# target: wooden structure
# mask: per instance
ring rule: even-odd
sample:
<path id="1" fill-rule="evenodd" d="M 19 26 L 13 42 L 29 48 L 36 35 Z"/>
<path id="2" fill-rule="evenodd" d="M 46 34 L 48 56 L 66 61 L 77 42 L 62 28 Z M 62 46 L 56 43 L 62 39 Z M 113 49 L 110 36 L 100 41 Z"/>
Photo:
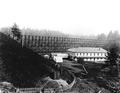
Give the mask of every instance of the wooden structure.
<path id="1" fill-rule="evenodd" d="M 64 52 L 68 51 L 66 50 L 70 48 L 83 47 L 103 47 L 105 43 L 105 41 L 94 39 L 85 39 L 77 38 L 63 37 L 59 37 L 55 36 L 57 37 L 47 36 L 41 36 L 27 35 L 23 35 L 21 40 L 21 44 L 24 46 L 28 47 L 39 53 L 44 53 L 59 52 Z"/>

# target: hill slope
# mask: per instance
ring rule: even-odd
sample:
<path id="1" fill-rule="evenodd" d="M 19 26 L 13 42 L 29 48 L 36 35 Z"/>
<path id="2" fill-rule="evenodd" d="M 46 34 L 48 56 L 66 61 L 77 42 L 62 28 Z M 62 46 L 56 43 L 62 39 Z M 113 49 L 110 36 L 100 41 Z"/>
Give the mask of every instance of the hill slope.
<path id="1" fill-rule="evenodd" d="M 52 72 L 50 66 L 45 64 L 50 62 L 49 61 L 31 50 L 21 46 L 21 45 L 14 40 L 8 37 L 2 33 L 0 33 L 0 70 L 1 68 L 0 75 L 0 80 L 3 81 L 7 81 L 11 82 L 17 87 L 33 87 L 37 81 L 40 77 L 44 75 L 48 75 Z"/>

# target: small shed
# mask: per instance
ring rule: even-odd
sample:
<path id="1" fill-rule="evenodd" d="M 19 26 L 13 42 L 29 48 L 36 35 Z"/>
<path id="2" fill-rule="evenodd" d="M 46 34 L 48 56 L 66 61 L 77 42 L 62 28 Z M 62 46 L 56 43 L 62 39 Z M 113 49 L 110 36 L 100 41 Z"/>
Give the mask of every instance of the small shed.
<path id="1" fill-rule="evenodd" d="M 53 58 L 56 63 L 62 63 L 63 62 L 63 58 L 58 56 L 54 56 Z"/>

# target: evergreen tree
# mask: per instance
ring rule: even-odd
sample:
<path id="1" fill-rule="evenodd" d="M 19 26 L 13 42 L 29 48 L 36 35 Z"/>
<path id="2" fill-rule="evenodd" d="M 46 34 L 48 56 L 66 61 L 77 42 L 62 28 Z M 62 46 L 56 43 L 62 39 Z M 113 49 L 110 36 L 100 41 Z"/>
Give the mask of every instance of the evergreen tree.
<path id="1" fill-rule="evenodd" d="M 11 31 L 13 34 L 13 38 L 17 40 L 20 40 L 21 38 L 21 33 L 19 28 L 16 23 L 15 23 L 11 29 Z"/>
<path id="2" fill-rule="evenodd" d="M 118 61 L 119 55 L 119 45 L 116 43 L 112 43 L 110 47 L 109 48 L 107 55 L 107 60 L 104 62 L 107 64 L 103 65 L 103 68 L 107 68 L 106 67 L 109 69 L 106 74 L 107 75 L 114 76 L 112 77 L 116 76 L 114 77 L 118 76 L 119 70 L 118 72 L 119 68 L 118 63 L 119 65 Z"/>
<path id="3" fill-rule="evenodd" d="M 109 50 L 107 54 L 107 59 L 106 63 L 110 66 L 117 65 L 117 63 L 116 63 L 119 56 L 119 48 L 118 44 L 114 43 L 110 45 L 112 46 L 109 47 Z"/>
<path id="4" fill-rule="evenodd" d="M 106 40 L 107 38 L 105 34 L 103 32 L 101 35 L 100 33 L 97 37 L 98 40 Z"/>

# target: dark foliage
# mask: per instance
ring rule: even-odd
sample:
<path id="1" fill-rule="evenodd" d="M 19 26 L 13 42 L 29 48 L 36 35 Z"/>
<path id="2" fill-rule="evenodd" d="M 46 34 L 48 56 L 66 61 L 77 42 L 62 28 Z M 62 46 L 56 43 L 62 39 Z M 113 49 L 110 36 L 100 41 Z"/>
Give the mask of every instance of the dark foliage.
<path id="1" fill-rule="evenodd" d="M 41 56 L 29 49 L 25 47 L 23 47 L 18 43 L 14 40 L 1 33 L 0 34 L 0 70 L 1 68 L 0 76 L 0 80 L 4 81 L 8 81 L 12 83 L 17 87 L 34 87 L 35 83 L 41 76 L 45 75 L 49 75 L 52 71 L 51 72 L 51 67 L 53 66 L 54 68 L 54 61 L 52 65 L 48 64 L 49 62 L 49 60 L 45 59 Z"/>
<path id="2" fill-rule="evenodd" d="M 20 30 L 17 25 L 16 22 L 11 29 L 11 33 L 12 32 L 14 37 L 17 37 L 17 40 L 21 39 L 21 34 Z"/>
<path id="3" fill-rule="evenodd" d="M 82 64 L 83 65 L 84 65 L 84 61 L 83 58 L 78 58 L 78 63 Z"/>
<path id="4" fill-rule="evenodd" d="M 109 48 L 107 55 L 107 59 L 106 64 L 109 64 L 107 65 L 112 66 L 117 65 L 117 62 L 116 64 L 118 57 L 119 59 L 119 47 L 116 43 L 112 43 L 110 47 Z"/>

